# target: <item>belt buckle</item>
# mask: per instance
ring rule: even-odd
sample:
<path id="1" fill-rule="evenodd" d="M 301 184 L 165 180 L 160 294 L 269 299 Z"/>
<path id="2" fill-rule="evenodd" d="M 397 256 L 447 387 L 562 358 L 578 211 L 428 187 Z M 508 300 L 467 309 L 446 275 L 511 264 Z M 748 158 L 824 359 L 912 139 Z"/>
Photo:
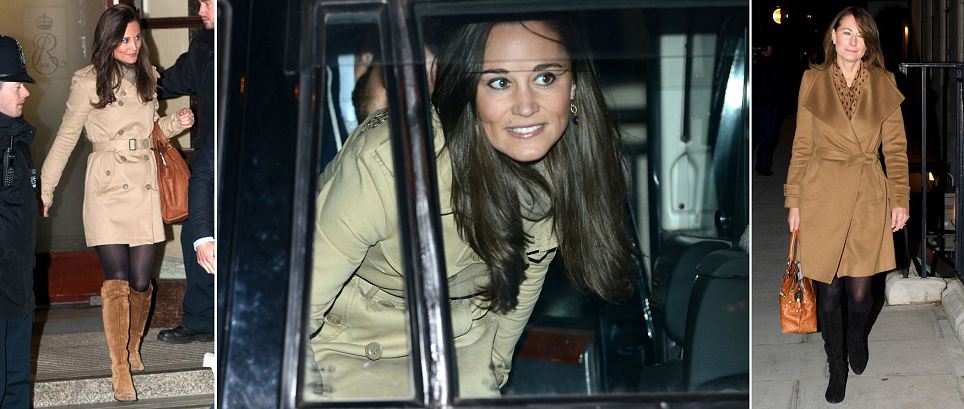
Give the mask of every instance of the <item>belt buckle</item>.
<path id="1" fill-rule="evenodd" d="M 128 140 L 129 144 L 129 150 L 133 151 L 137 149 L 137 143 L 136 139 L 130 139 Z"/>

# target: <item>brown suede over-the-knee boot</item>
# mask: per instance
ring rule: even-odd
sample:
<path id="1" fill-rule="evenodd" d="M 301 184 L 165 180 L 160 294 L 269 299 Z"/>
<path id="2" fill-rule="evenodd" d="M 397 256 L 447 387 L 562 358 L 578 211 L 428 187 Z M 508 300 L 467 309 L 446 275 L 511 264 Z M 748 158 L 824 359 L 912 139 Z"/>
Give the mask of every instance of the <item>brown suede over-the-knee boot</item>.
<path id="1" fill-rule="evenodd" d="M 126 401 L 136 400 L 136 393 L 133 385 L 128 358 L 128 341 L 130 337 L 130 303 L 129 298 L 130 290 L 128 282 L 124 280 L 105 280 L 101 290 L 102 301 L 103 321 L 111 362 L 112 382 L 115 400 Z"/>
<path id="2" fill-rule="evenodd" d="M 133 372 L 139 372 L 144 370 L 144 365 L 141 358 L 140 351 L 141 342 L 144 334 L 147 318 L 150 309 L 153 289 L 150 283 L 148 287 L 144 292 L 137 292 L 131 288 L 129 296 L 130 306 L 130 326 L 128 346 L 130 369 Z"/>

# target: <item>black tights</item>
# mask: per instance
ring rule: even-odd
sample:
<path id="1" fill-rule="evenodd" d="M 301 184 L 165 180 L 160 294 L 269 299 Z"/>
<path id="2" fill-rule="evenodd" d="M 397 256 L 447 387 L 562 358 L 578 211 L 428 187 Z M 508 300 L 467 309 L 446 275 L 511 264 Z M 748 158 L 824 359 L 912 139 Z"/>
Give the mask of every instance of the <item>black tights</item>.
<path id="1" fill-rule="evenodd" d="M 832 312 L 841 309 L 841 295 L 845 287 L 848 297 L 848 310 L 852 312 L 862 313 L 866 313 L 870 311 L 872 306 L 872 298 L 871 291 L 872 277 L 835 277 L 830 284 L 824 284 L 820 282 L 814 281 L 818 287 L 818 306 L 821 312 Z"/>
<path id="2" fill-rule="evenodd" d="M 153 244 L 137 246 L 131 246 L 124 244 L 112 244 L 95 246 L 104 271 L 104 280 L 121 280 L 128 281 L 130 286 L 134 291 L 143 292 L 147 290 L 151 279 L 155 248 Z"/>

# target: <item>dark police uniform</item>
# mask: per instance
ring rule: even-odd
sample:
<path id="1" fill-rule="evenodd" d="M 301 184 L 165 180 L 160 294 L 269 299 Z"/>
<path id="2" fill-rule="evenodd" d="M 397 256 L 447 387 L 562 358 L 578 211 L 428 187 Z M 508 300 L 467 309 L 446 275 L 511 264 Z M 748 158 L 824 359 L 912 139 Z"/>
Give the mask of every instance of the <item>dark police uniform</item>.
<path id="1" fill-rule="evenodd" d="M 36 176 L 29 149 L 36 129 L 20 117 L 13 118 L 0 112 L 0 195 L 0 342 L 4 346 L 0 355 L 0 387 L 2 391 L 0 398 L 0 408 L 30 408 L 30 346 L 35 298 L 33 290 L 33 277 L 37 223 L 40 209 L 36 193 Z M 0 82 L 34 82 L 26 72 L 21 47 L 12 37 L 0 36 Z"/>

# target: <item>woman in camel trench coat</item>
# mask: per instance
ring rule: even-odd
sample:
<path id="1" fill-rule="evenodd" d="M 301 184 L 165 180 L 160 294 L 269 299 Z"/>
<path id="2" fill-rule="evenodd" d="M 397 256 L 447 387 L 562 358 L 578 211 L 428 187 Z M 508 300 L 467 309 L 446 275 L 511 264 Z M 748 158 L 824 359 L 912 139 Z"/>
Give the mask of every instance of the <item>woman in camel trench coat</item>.
<path id="1" fill-rule="evenodd" d="M 104 326 L 111 360 L 112 380 L 115 400 L 137 400 L 130 372 L 144 370 L 139 350 L 151 301 L 150 281 L 154 258 L 154 243 L 166 240 L 160 212 L 160 202 L 150 136 L 156 120 L 167 138 L 193 125 L 193 115 L 189 109 L 183 109 L 177 115 L 158 118 L 156 92 L 157 72 L 148 60 L 147 47 L 142 43 L 138 13 L 130 6 L 114 5 L 102 14 L 96 28 L 91 64 L 75 72 L 61 125 L 41 170 L 41 197 L 44 207 L 44 217 L 48 216 L 62 172 L 83 130 L 94 148 L 87 159 L 83 211 L 86 244 L 96 249 L 106 277 L 101 290 Z"/>
<path id="2" fill-rule="evenodd" d="M 796 132 L 785 191 L 785 205 L 789 210 L 788 222 L 791 231 L 799 229 L 798 258 L 805 276 L 817 281 L 820 324 L 830 368 L 830 379 L 826 395 L 827 402 L 836 403 L 843 400 L 846 386 L 848 359 L 855 374 L 862 374 L 868 359 L 866 336 L 871 303 L 871 275 L 896 268 L 892 233 L 904 227 L 908 217 L 909 190 L 906 139 L 900 106 L 903 99 L 895 84 L 894 76 L 884 69 L 877 28 L 871 15 L 862 8 L 850 7 L 840 12 L 828 29 L 824 39 L 825 61 L 804 73 L 799 92 Z M 848 317 L 845 333 L 841 307 L 841 294 L 845 289 L 848 297 Z M 880 161 L 878 151 L 882 152 L 887 171 Z"/>

